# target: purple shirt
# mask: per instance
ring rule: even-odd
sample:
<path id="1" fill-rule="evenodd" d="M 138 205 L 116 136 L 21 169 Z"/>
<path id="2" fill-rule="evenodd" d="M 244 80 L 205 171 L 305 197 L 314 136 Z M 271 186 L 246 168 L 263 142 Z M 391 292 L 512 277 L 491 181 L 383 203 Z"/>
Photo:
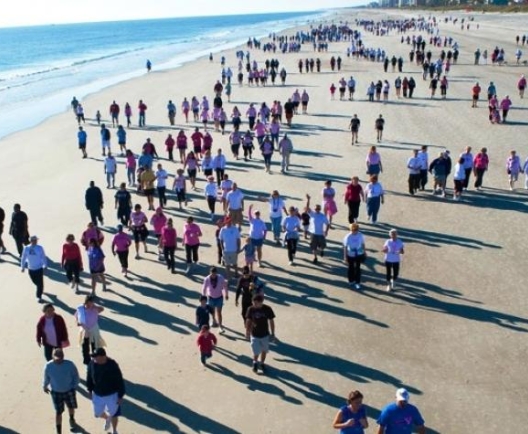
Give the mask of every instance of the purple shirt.
<path id="1" fill-rule="evenodd" d="M 227 297 L 227 283 L 225 279 L 222 275 L 216 274 L 216 285 L 211 280 L 211 275 L 207 276 L 204 280 L 202 290 L 202 295 L 206 295 L 212 298 L 218 298 L 225 294 Z"/>
<path id="2" fill-rule="evenodd" d="M 112 242 L 112 246 L 116 249 L 114 250 L 118 252 L 123 252 L 128 250 L 129 246 L 131 245 L 131 241 L 129 235 L 123 232 L 120 232 L 115 235 Z"/>

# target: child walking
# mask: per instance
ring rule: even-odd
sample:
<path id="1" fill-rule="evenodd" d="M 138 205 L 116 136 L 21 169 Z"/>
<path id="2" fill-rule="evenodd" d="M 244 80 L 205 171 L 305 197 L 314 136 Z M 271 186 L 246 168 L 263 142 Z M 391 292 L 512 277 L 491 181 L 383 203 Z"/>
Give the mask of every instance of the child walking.
<path id="1" fill-rule="evenodd" d="M 209 325 L 203 325 L 199 334 L 197 338 L 197 345 L 200 351 L 200 359 L 203 366 L 205 366 L 208 359 L 212 357 L 212 352 L 215 347 L 217 343 L 217 338 L 212 332 L 211 334 Z"/>
<path id="2" fill-rule="evenodd" d="M 245 243 L 243 247 L 241 248 L 240 252 L 244 252 L 245 261 L 245 265 L 249 268 L 250 272 L 253 273 L 253 263 L 255 262 L 256 256 L 256 248 L 255 246 L 252 242 L 251 238 L 249 236 L 245 238 Z"/>

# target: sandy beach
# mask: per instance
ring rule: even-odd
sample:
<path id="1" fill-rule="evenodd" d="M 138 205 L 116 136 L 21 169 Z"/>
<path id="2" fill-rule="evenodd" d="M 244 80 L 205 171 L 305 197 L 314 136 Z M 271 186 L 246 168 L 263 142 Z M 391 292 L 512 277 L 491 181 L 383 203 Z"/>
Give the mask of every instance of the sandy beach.
<path id="1" fill-rule="evenodd" d="M 260 63 L 275 56 L 288 71 L 286 86 L 240 87 L 234 81 L 231 102 L 223 101 L 228 115 L 235 104 L 245 113 L 249 103 L 286 101 L 297 88 L 310 94 L 308 114 L 294 116 L 292 128 L 283 127 L 293 140 L 292 171 L 281 175 L 278 155 L 274 155 L 272 173 L 267 175 L 258 150 L 254 161 L 232 160 L 227 134 L 213 133 L 213 151 L 220 146 L 228 157 L 227 171 L 246 195 L 246 207 L 253 203 L 268 221 L 268 205 L 257 200 L 277 188 L 289 204 L 303 208 L 307 192 L 319 203 L 324 180 L 331 179 L 338 193 L 338 213 L 328 239 L 329 249 L 318 265 L 312 264 L 307 241 L 301 241 L 296 266 L 289 266 L 286 251 L 268 239 L 264 248 L 264 268 L 254 268 L 266 284 L 266 302 L 275 310 L 278 343 L 272 346 L 267 376 L 251 372 L 251 354 L 233 294 L 224 307 L 225 335 L 218 335 L 219 345 L 207 369 L 199 364 L 194 317 L 203 279 L 216 261 L 215 226 L 209 221 L 202 173 L 188 208 L 180 212 L 172 196 L 166 214 L 173 217 L 178 234 L 190 214 L 203 230 L 199 265 L 191 276 L 184 276 L 184 251 L 177 249 L 177 274 L 171 275 L 153 252 L 136 262 L 131 255 L 131 279 L 121 277 L 118 259 L 111 256 L 110 243 L 117 221 L 113 207 L 115 190 L 106 189 L 98 128 L 92 118 L 98 108 L 108 124 L 107 110 L 112 100 L 133 105 L 135 125 L 127 131 L 129 147 L 138 155 L 146 138 L 151 138 L 172 178 L 180 164 L 166 160 L 164 138 L 182 128 L 189 134 L 197 124 L 185 124 L 180 105 L 184 97 L 207 95 L 212 103 L 214 83 L 220 78 L 220 55 L 236 71 L 235 49 L 216 54 L 213 64 L 206 57 L 171 71 L 153 72 L 94 94 L 82 101 L 87 115 L 88 159 L 82 160 L 76 141 L 77 124 L 70 110 L 35 127 L 0 140 L 0 171 L 4 179 L 0 203 L 6 214 L 5 242 L 9 252 L 0 259 L 2 299 L 0 336 L 7 350 L 0 362 L 0 433 L 53 433 L 54 415 L 50 398 L 41 391 L 41 376 L 45 360 L 35 341 L 35 325 L 42 312 L 28 276 L 20 272 L 14 241 L 7 233 L 13 203 L 20 203 L 29 217 L 29 233 L 37 235 L 49 258 L 44 296 L 66 320 L 72 346 L 65 351 L 85 378 L 73 313 L 85 296 L 72 293 L 60 268 L 61 247 L 68 232 L 79 238 L 90 218 L 84 207 L 84 192 L 92 179 L 104 192 L 106 266 L 110 292 L 99 294 L 104 311 L 101 324 L 109 355 L 120 364 L 128 387 L 119 433 L 331 433 L 333 416 L 352 389 L 364 393 L 370 426 L 366 432 L 376 432 L 376 418 L 399 387 L 406 387 L 425 419 L 428 432 L 450 434 L 477 432 L 484 434 L 523 432 L 528 398 L 527 372 L 524 361 L 528 323 L 523 270 L 528 237 L 524 229 L 527 195 L 522 174 L 515 191 L 509 191 L 505 165 L 510 149 L 516 149 L 524 163 L 528 150 L 522 140 L 528 128 L 528 100 L 519 98 L 515 83 L 528 67 L 514 65 L 515 37 L 526 25 L 527 15 L 476 14 L 469 32 L 456 24 L 440 22 L 440 36 L 452 36 L 460 45 L 460 59 L 450 70 L 447 100 L 429 99 L 429 81 L 423 81 L 420 67 L 408 61 L 409 44 L 401 44 L 397 32 L 381 37 L 363 32 L 364 44 L 404 58 L 404 73 L 383 72 L 382 63 L 346 58 L 347 42 L 331 43 L 327 53 L 316 53 L 306 44 L 298 54 L 272 54 L 253 50 L 251 56 Z M 453 177 L 448 180 L 449 198 L 433 196 L 429 190 L 410 197 L 407 191 L 407 158 L 421 145 L 428 145 L 430 161 L 440 150 L 449 149 L 454 160 L 469 144 L 476 153 L 482 146 L 489 149 L 490 164 L 481 193 L 470 187 L 459 203 L 452 200 Z M 365 204 L 361 204 L 360 229 L 366 237 L 367 258 L 361 291 L 348 289 L 341 241 L 348 231 L 347 211 L 341 196 L 352 175 L 358 175 L 365 186 L 365 157 L 371 145 L 377 145 L 384 165 L 380 180 L 387 193 L 377 226 L 366 224 Z M 382 247 L 390 228 L 397 228 L 406 247 L 398 290 L 385 291 Z M 508 94 L 514 103 L 507 124 L 490 125 L 485 91 L 490 80 L 496 84 L 499 100 Z M 102 421 L 94 419 L 83 382 L 78 395 L 77 423 L 88 433 L 102 432 Z M 492 51 L 496 45 L 505 49 L 508 62 L 504 67 L 472 64 L 475 49 Z M 330 100 L 330 85 L 353 75 L 357 82 L 356 101 Z M 367 84 L 379 79 L 392 83 L 388 104 L 367 102 Z M 416 12 L 357 10 L 338 16 L 343 20 L 421 15 Z M 415 98 L 396 100 L 393 82 L 398 75 L 416 78 Z M 299 58 L 322 58 L 322 73 L 299 74 L 296 66 Z M 355 112 L 361 120 L 358 145 L 350 146 L 349 121 Z M 137 100 L 147 103 L 147 128 L 137 129 Z M 175 127 L 169 126 L 165 108 L 170 98 L 179 106 Z M 386 120 L 383 142 L 377 144 L 373 121 L 381 114 Z M 478 80 L 483 89 L 478 109 L 471 109 L 471 89 Z M 341 72 L 330 71 L 329 58 L 340 55 L 344 60 Z M 127 180 L 124 159 L 119 156 L 118 182 Z M 133 202 L 147 207 L 146 198 L 133 193 Z M 83 293 L 89 292 L 89 275 L 83 273 Z M 469 16 L 461 13 L 436 14 L 437 18 Z M 118 151 L 114 128 L 113 150 Z M 432 48 L 434 60 L 441 51 Z M 155 252 L 153 237 L 148 247 Z"/>

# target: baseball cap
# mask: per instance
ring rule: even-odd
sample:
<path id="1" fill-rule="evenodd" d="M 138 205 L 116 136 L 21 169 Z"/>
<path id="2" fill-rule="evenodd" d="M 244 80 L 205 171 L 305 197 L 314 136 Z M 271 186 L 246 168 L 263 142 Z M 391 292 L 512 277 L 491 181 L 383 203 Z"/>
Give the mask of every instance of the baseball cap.
<path id="1" fill-rule="evenodd" d="M 34 235 L 30 237 L 30 241 L 37 241 L 39 238 L 35 235 Z"/>
<path id="2" fill-rule="evenodd" d="M 106 352 L 104 348 L 99 348 L 94 352 L 93 352 L 91 356 L 94 357 L 102 356 L 106 356 Z"/>
<path id="3" fill-rule="evenodd" d="M 399 401 L 409 401 L 410 396 L 408 391 L 404 388 L 398 388 L 396 392 L 396 400 Z"/>

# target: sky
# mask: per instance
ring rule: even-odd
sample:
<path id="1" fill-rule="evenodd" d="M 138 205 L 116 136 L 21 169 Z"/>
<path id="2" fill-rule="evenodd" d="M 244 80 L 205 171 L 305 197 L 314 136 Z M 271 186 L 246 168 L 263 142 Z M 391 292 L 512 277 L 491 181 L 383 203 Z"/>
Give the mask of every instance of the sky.
<path id="1" fill-rule="evenodd" d="M 368 2 L 360 0 L 298 0 L 266 1 L 242 0 L 84 0 L 80 1 L 64 0 L 8 0 L 8 5 L 3 5 L 0 17 L 0 27 L 106 21 L 158 18 L 167 18 L 189 16 L 218 15 L 282 12 L 307 11 L 356 6 Z"/>

